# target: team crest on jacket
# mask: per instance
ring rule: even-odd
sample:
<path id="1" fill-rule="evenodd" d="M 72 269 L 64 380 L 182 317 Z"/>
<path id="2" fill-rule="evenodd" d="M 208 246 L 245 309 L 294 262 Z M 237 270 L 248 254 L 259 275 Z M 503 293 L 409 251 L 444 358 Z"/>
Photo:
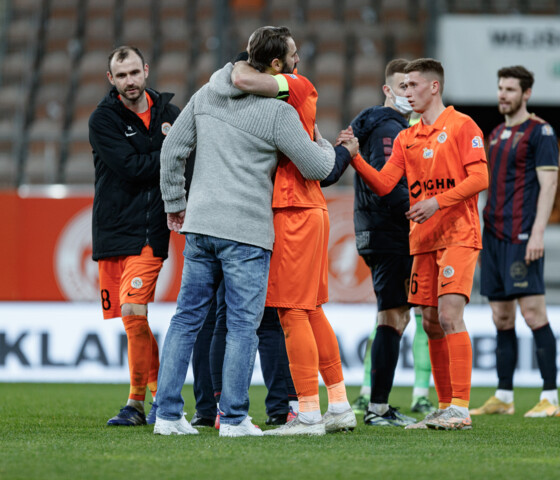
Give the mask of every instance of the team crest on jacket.
<path id="1" fill-rule="evenodd" d="M 443 144 L 447 139 L 447 134 L 444 132 L 443 132 L 437 137 L 437 141 L 441 144 Z"/>
<path id="2" fill-rule="evenodd" d="M 424 159 L 433 158 L 433 151 L 432 149 L 424 148 L 423 151 L 423 157 Z"/>
<path id="3" fill-rule="evenodd" d="M 472 140 L 472 148 L 483 148 L 483 143 L 481 137 L 477 136 L 475 136 Z"/>
<path id="4" fill-rule="evenodd" d="M 162 134 L 166 136 L 169 133 L 171 126 L 172 125 L 168 122 L 164 122 L 163 124 L 162 122 L 161 128 Z"/>

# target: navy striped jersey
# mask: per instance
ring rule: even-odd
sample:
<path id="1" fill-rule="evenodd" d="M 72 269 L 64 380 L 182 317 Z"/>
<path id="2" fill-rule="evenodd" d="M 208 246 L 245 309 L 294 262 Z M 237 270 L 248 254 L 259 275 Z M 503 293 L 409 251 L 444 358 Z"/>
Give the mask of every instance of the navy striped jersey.
<path id="1" fill-rule="evenodd" d="M 532 115 L 521 124 L 509 127 L 502 123 L 493 130 L 489 138 L 488 164 L 490 171 L 490 180 L 487 203 L 483 215 L 485 228 L 499 239 L 513 243 L 522 243 L 528 240 L 536 215 L 537 202 L 540 188 L 537 176 L 537 169 L 558 169 L 558 146 L 556 134 L 550 125 L 538 117 Z"/>

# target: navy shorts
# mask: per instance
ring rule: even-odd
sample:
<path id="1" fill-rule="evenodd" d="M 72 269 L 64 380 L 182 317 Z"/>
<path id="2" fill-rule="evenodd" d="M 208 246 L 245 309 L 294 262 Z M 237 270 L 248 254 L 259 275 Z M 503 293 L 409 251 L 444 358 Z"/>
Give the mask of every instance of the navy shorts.
<path id="1" fill-rule="evenodd" d="M 484 229 L 483 236 L 483 249 L 481 253 L 481 294 L 488 297 L 490 301 L 505 301 L 531 295 L 544 295 L 545 291 L 544 278 L 544 257 L 527 265 L 524 260 L 526 251 L 527 243 L 514 244 L 499 239 Z"/>
<path id="2" fill-rule="evenodd" d="M 373 285 L 377 300 L 378 311 L 386 310 L 409 305 L 408 301 L 409 285 L 413 259 L 412 256 L 406 255 L 384 254 L 371 254 L 362 256 L 372 273 Z"/>

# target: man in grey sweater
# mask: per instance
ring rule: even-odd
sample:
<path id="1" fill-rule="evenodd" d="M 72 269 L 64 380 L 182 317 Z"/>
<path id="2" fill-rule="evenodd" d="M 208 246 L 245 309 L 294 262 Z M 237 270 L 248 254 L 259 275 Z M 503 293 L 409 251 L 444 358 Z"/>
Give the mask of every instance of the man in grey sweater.
<path id="1" fill-rule="evenodd" d="M 320 180 L 328 176 L 333 167 L 335 155 L 332 146 L 322 138 L 313 143 L 302 126 L 296 111 L 286 103 L 273 99 L 248 95 L 234 87 L 231 81 L 232 63 L 213 74 L 208 83 L 193 96 L 172 127 L 163 145 L 161 156 L 161 189 L 170 230 L 186 232 L 185 255 L 181 288 L 177 302 L 177 310 L 170 323 L 163 348 L 158 383 L 158 409 L 154 434 L 198 434 L 184 417 L 181 392 L 194 342 L 207 314 L 219 283 L 224 280 L 228 330 L 222 384 L 220 436 L 261 436 L 261 430 L 253 425 L 248 416 L 249 401 L 248 392 L 258 342 L 256 334 L 264 308 L 270 258 L 274 237 L 271 203 L 273 186 L 272 179 L 277 163 L 277 151 L 281 151 L 293 161 L 305 178 Z M 184 178 L 185 161 L 196 145 L 197 152 L 188 204 L 185 199 Z"/>

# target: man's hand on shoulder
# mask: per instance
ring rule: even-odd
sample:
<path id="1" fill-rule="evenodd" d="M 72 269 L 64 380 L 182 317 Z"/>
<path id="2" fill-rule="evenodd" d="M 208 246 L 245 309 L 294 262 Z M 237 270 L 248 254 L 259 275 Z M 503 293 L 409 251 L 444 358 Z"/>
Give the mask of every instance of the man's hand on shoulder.
<path id="1" fill-rule="evenodd" d="M 167 223 L 169 230 L 179 233 L 183 225 L 186 211 L 180 211 L 182 212 L 170 213 L 167 214 Z"/>

